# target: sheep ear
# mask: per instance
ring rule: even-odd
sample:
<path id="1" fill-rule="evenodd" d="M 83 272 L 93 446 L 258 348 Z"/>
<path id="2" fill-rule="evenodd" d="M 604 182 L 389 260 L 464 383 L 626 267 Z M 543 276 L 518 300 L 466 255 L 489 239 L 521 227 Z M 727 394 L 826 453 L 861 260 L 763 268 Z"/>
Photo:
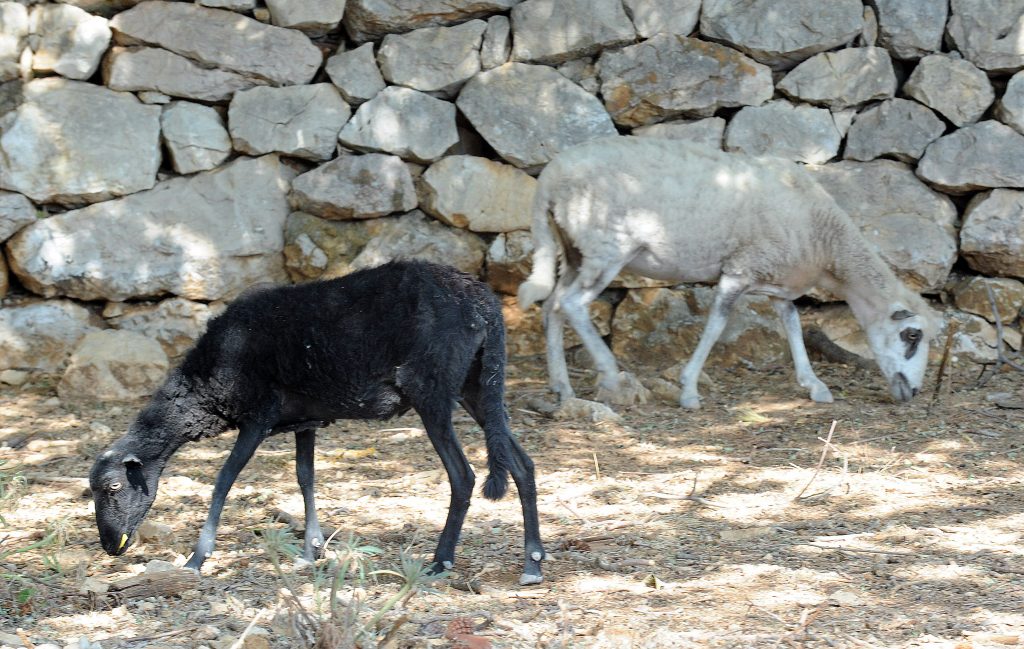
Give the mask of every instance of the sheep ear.
<path id="1" fill-rule="evenodd" d="M 909 318 L 914 317 L 915 314 L 905 309 L 901 309 L 896 311 L 891 315 L 891 319 L 895 321 L 903 320 Z"/>
<path id="2" fill-rule="evenodd" d="M 132 464 L 137 465 L 141 467 L 143 463 L 136 455 L 132 454 L 128 454 L 123 458 L 123 462 L 125 466 Z"/>

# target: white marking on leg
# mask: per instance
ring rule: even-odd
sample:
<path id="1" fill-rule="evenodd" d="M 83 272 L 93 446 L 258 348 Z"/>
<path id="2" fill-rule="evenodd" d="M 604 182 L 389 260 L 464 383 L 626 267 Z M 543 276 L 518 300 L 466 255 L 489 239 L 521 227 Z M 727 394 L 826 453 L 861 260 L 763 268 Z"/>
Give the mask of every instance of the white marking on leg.
<path id="1" fill-rule="evenodd" d="M 542 558 L 542 553 L 538 551 L 535 551 L 530 554 L 532 560 L 537 561 L 541 561 L 543 557 Z"/>

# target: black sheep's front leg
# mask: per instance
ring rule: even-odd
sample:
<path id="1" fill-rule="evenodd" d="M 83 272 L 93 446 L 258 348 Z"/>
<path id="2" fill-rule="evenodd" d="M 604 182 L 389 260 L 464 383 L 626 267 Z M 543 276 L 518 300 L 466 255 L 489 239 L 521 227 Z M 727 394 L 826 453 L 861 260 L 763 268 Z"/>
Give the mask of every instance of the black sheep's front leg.
<path id="1" fill-rule="evenodd" d="M 256 449 L 270 431 L 265 425 L 243 424 L 239 429 L 238 436 L 227 460 L 218 474 L 214 488 L 208 517 L 203 526 L 191 557 L 185 565 L 186 568 L 199 569 L 203 563 L 213 552 L 215 535 L 228 492 L 242 469 L 252 457 Z"/>
<path id="2" fill-rule="evenodd" d="M 296 431 L 295 435 L 296 443 L 296 474 L 299 486 L 304 500 L 305 518 L 305 525 L 303 558 L 311 562 L 318 558 L 322 555 L 324 541 L 315 506 L 314 485 L 314 463 L 315 429 L 310 428 Z"/>
<path id="3" fill-rule="evenodd" d="M 451 420 L 451 409 L 446 412 L 429 413 L 420 412 L 427 434 L 435 450 L 443 463 L 449 479 L 451 491 L 450 507 L 445 525 L 439 539 L 431 571 L 434 575 L 454 566 L 455 550 L 469 505 L 475 482 L 475 476 L 456 436 Z"/>

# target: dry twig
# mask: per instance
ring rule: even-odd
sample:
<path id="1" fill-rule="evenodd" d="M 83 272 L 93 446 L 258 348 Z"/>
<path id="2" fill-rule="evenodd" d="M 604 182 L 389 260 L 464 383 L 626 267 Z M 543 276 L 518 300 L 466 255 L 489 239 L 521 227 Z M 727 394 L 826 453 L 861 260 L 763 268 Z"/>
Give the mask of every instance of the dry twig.
<path id="1" fill-rule="evenodd" d="M 812 483 L 815 480 L 821 469 L 829 449 L 830 448 L 835 448 L 831 446 L 831 441 L 837 424 L 837 420 L 833 420 L 824 445 L 818 464 L 812 477 L 794 499 L 794 501 L 799 501 L 805 492 Z"/>

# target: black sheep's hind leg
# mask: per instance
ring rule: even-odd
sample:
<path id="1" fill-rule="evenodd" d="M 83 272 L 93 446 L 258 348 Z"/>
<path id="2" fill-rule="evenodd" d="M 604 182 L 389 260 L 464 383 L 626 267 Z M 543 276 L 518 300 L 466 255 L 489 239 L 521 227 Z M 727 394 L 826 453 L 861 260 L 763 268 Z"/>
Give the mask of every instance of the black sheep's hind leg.
<path id="1" fill-rule="evenodd" d="M 422 420 L 428 436 L 435 450 L 443 463 L 449 479 L 451 490 L 451 497 L 448 515 L 435 552 L 431 575 L 453 568 L 455 556 L 455 550 L 469 505 L 475 482 L 475 476 L 456 436 L 451 420 L 451 410 L 444 412 L 435 412 L 419 411 Z"/>
<path id="2" fill-rule="evenodd" d="M 303 556 L 305 560 L 312 562 L 321 557 L 324 550 L 324 540 L 318 519 L 315 505 L 314 484 L 314 462 L 315 428 L 306 428 L 295 432 L 296 446 L 296 476 L 303 497 L 305 522 Z"/>
<path id="3" fill-rule="evenodd" d="M 228 492 L 242 469 L 251 458 L 257 448 L 269 432 L 270 428 L 259 425 L 247 424 L 240 427 L 237 438 L 227 460 L 218 474 L 214 488 L 209 512 L 191 556 L 185 566 L 198 571 L 203 563 L 213 552 L 215 535 Z"/>

